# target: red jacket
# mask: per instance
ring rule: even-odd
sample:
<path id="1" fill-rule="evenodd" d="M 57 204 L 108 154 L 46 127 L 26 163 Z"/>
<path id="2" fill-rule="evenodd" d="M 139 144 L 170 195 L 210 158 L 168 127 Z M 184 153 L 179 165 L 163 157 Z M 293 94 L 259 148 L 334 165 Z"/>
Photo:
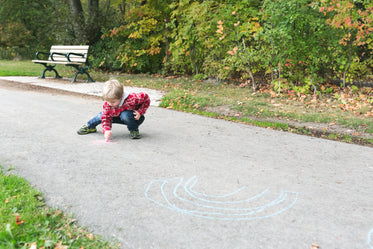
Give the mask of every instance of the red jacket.
<path id="1" fill-rule="evenodd" d="M 101 119 L 102 121 L 102 130 L 104 134 L 106 130 L 111 130 L 112 124 L 112 118 L 120 116 L 121 112 L 128 110 L 139 111 L 140 115 L 144 115 L 150 104 L 150 99 L 148 95 L 149 94 L 144 93 L 140 92 L 142 93 L 133 93 L 129 94 L 127 98 L 123 101 L 123 99 L 118 107 L 111 107 L 106 101 L 103 106 L 103 111 Z"/>

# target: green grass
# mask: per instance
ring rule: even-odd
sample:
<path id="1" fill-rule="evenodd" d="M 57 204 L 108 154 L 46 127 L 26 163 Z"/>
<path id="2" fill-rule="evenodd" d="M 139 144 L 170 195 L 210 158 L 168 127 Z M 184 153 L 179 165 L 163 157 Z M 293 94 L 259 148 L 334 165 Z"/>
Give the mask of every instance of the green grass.
<path id="1" fill-rule="evenodd" d="M 0 76 L 40 76 L 43 68 L 43 67 L 44 66 L 35 64 L 30 61 L 10 61 L 0 60 Z"/>
<path id="2" fill-rule="evenodd" d="M 9 249 L 16 248 L 20 248 L 29 249 L 34 242 L 38 248 L 57 248 L 58 245 L 68 246 L 68 248 L 95 248 L 99 249 L 108 248 L 120 248 L 112 242 L 103 241 L 100 237 L 95 236 L 85 229 L 76 225 L 74 219 L 70 216 L 68 216 L 59 210 L 48 208 L 43 200 L 42 194 L 38 191 L 32 188 L 29 183 L 22 178 L 5 172 L 0 167 L 0 248 L 5 248 Z"/>
<path id="3" fill-rule="evenodd" d="M 40 76 L 43 70 L 44 70 L 44 66 L 40 64 L 36 64 L 31 62 L 31 60 L 27 61 L 14 61 L 0 60 L 0 76 Z M 65 76 L 69 77 L 73 77 L 73 73 L 71 68 L 61 65 L 57 65 L 56 68 L 58 72 Z M 46 72 L 46 77 L 53 77 L 55 76 L 53 72 Z"/>

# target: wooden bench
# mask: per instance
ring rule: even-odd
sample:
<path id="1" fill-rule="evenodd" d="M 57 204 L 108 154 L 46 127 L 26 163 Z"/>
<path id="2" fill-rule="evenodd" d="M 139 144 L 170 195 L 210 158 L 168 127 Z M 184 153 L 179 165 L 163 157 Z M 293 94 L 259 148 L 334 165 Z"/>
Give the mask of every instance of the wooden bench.
<path id="1" fill-rule="evenodd" d="M 77 71 L 73 77 L 72 82 L 75 82 L 78 74 L 87 74 L 89 82 L 94 82 L 87 71 L 89 67 L 88 54 L 89 45 L 79 46 L 69 46 L 53 45 L 51 48 L 49 53 L 45 52 L 36 52 L 36 60 L 32 60 L 33 63 L 43 64 L 45 68 L 40 77 L 41 78 L 45 78 L 45 71 L 55 71 L 55 78 L 62 78 L 58 73 L 54 67 L 58 64 L 74 67 Z"/>

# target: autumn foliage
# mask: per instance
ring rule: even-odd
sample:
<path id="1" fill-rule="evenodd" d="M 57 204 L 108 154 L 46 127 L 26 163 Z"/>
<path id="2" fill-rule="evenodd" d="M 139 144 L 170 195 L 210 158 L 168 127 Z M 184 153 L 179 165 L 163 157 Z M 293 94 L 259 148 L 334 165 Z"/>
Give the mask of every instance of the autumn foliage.
<path id="1" fill-rule="evenodd" d="M 77 10 L 67 2 L 74 3 L 83 8 L 84 13 L 79 13 L 88 29 L 97 31 L 86 42 L 91 45 L 91 61 L 94 67 L 107 71 L 119 71 L 131 73 L 160 73 L 164 75 L 193 75 L 197 80 L 233 81 L 257 89 L 258 85 L 269 84 L 280 93 L 285 89 L 291 89 L 297 92 L 309 91 L 316 94 L 322 86 L 331 81 L 342 82 L 344 86 L 355 81 L 372 81 L 373 53 L 373 2 L 366 0 L 320 0 L 316 1 L 302 0 L 242 0 L 238 1 L 228 0 L 219 1 L 171 0 L 160 1 L 124 0 L 108 1 L 90 0 L 58 1 L 52 6 L 47 0 L 33 1 L 29 0 L 21 1 L 4 0 L 0 8 L 0 59 L 3 51 L 19 48 L 46 48 L 52 44 L 65 44 L 82 43 L 84 36 L 80 35 L 76 28 L 76 17 L 71 10 Z M 99 7 L 99 20 L 93 23 L 89 21 L 90 13 L 98 13 L 92 6 Z"/>

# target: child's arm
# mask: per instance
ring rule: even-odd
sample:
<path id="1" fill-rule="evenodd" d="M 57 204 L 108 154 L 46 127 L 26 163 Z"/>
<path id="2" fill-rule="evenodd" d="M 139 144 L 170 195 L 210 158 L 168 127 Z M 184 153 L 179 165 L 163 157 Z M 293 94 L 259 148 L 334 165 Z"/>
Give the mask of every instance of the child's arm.
<path id="1" fill-rule="evenodd" d="M 140 115 L 140 116 L 145 114 L 147 110 L 150 105 L 150 99 L 148 95 L 149 94 L 143 93 L 142 92 L 137 94 L 137 104 L 138 108 L 137 111 Z"/>
<path id="2" fill-rule="evenodd" d="M 110 108 L 106 102 L 105 102 L 103 106 L 103 110 L 101 119 L 102 131 L 105 136 L 106 131 L 111 131 L 112 125 L 112 114 Z"/>
<path id="3" fill-rule="evenodd" d="M 104 135 L 106 143 L 107 142 L 108 142 L 112 134 L 112 131 L 111 130 L 107 130 L 108 131 L 105 131 Z"/>

